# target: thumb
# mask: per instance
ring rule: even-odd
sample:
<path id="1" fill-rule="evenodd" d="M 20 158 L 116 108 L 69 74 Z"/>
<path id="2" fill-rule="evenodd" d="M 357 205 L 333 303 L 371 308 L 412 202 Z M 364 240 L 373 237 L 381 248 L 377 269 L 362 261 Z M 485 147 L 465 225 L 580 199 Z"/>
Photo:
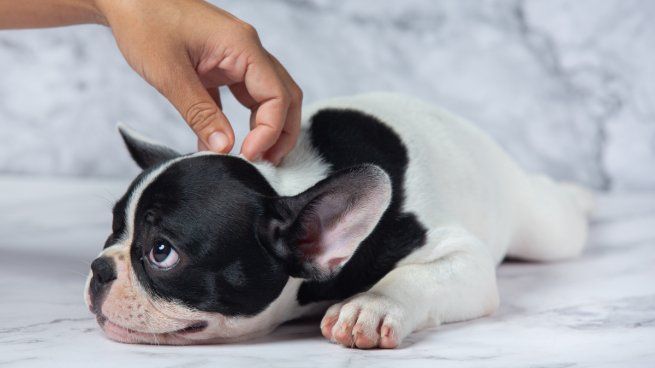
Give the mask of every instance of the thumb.
<path id="1" fill-rule="evenodd" d="M 168 88 L 158 88 L 162 93 L 174 106 L 197 136 L 199 141 L 210 150 L 219 153 L 226 153 L 230 151 L 234 143 L 234 133 L 230 124 L 220 108 L 218 94 L 212 96 L 200 81 L 196 72 L 190 65 L 186 65 L 182 71 L 178 70 L 170 74 L 170 78 L 164 80 Z"/>

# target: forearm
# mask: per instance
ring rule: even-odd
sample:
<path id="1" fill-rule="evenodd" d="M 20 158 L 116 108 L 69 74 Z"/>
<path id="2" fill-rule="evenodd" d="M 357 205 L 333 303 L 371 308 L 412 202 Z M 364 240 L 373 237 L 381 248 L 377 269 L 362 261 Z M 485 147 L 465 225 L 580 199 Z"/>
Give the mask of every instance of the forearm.
<path id="1" fill-rule="evenodd" d="M 90 23 L 105 24 L 104 18 L 95 6 L 95 0 L 0 0 L 0 29 L 41 28 Z"/>

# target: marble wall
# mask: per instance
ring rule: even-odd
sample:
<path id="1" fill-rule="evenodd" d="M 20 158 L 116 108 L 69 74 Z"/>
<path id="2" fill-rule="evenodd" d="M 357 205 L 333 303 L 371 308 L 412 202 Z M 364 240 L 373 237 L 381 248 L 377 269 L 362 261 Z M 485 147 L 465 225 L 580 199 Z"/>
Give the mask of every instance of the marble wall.
<path id="1" fill-rule="evenodd" d="M 264 45 L 283 62 L 305 91 L 306 103 L 331 96 L 378 90 L 404 92 L 438 104 L 472 120 L 495 138 L 526 167 L 546 172 L 558 178 L 579 181 L 599 189 L 626 190 L 655 189 L 655 21 L 655 2 L 644 0 L 521 0 L 489 1 L 459 0 L 356 1 L 312 0 L 226 0 L 214 2 L 254 25 L 259 31 Z M 0 31 L 0 172 L 92 176 L 128 176 L 136 172 L 113 129 L 116 121 L 122 121 L 185 152 L 194 148 L 194 138 L 171 106 L 127 66 L 114 44 L 110 31 L 99 26 L 79 26 L 48 30 Z M 246 130 L 247 114 L 233 99 L 226 99 L 225 109 L 241 137 Z"/>

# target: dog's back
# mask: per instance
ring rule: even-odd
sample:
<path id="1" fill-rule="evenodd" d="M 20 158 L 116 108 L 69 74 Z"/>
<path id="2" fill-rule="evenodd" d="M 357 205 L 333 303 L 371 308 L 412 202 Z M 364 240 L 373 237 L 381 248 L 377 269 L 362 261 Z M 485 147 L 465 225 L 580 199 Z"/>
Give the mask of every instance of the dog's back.
<path id="1" fill-rule="evenodd" d="M 321 157 L 336 169 L 340 168 L 332 158 L 345 158 L 339 164 L 366 161 L 378 164 L 394 176 L 394 169 L 404 162 L 398 158 L 405 149 L 407 161 L 402 179 L 403 211 L 415 214 L 419 222 L 429 230 L 454 224 L 461 224 L 485 242 L 497 263 L 508 254 L 518 258 L 550 260 L 579 254 L 586 239 L 586 215 L 590 195 L 583 189 L 571 189 L 557 183 L 544 184 L 544 180 L 526 174 L 495 142 L 473 125 L 450 113 L 412 98 L 388 93 L 374 93 L 328 100 L 305 110 L 305 133 L 302 139 L 310 141 Z M 396 143 L 392 144 L 378 132 L 384 128 L 366 126 L 353 117 L 355 113 L 363 113 L 392 130 L 400 141 L 401 150 Z M 421 249 L 409 258 L 419 261 L 429 249 Z"/>

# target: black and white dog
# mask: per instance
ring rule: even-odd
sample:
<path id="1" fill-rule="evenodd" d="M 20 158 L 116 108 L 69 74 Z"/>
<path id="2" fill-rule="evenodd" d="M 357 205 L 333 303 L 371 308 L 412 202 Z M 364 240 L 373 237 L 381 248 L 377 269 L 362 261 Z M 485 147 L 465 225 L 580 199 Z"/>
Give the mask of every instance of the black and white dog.
<path id="1" fill-rule="evenodd" d="M 495 311 L 499 302 L 494 267 L 506 256 L 543 261 L 562 259 L 579 255 L 585 243 L 592 196 L 581 188 L 526 174 L 488 137 L 471 125 L 446 112 L 411 99 L 387 94 L 372 94 L 330 100 L 306 110 L 299 143 L 278 168 L 264 162 L 251 163 L 239 157 L 202 152 L 184 156 L 121 127 L 121 133 L 134 160 L 144 169 L 113 209 L 113 229 L 100 256 L 92 264 L 84 298 L 106 334 L 113 340 L 134 343 L 181 344 L 219 343 L 247 339 L 267 333 L 285 321 L 324 312 L 321 328 L 324 337 L 346 346 L 394 348 L 411 332 L 427 326 L 485 316 Z"/>

